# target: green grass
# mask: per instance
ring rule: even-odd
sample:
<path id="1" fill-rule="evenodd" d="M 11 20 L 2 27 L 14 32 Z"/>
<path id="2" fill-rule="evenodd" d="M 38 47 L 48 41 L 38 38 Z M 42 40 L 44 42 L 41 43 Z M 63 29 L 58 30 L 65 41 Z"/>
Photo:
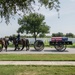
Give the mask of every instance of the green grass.
<path id="1" fill-rule="evenodd" d="M 2 45 L 0 43 L 0 48 L 2 48 Z"/>
<path id="2" fill-rule="evenodd" d="M 75 66 L 31 66 L 33 65 L 29 66 L 24 66 L 16 65 L 18 66 L 8 65 L 6 66 L 0 65 L 0 75 L 75 75 Z"/>
<path id="3" fill-rule="evenodd" d="M 72 45 L 66 46 L 70 48 L 75 48 L 75 43 Z"/>
<path id="4" fill-rule="evenodd" d="M 0 62 L 1 60 L 5 61 L 3 60 L 12 61 L 10 60 L 17 61 L 31 61 L 29 60 L 36 61 L 75 61 L 75 54 L 0 54 Z"/>

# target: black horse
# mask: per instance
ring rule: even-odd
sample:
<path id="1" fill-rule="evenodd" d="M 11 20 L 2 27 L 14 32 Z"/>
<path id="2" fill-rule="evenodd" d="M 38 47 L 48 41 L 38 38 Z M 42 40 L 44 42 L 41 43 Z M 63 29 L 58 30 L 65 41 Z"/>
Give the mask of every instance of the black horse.
<path id="1" fill-rule="evenodd" d="M 7 48 L 9 44 L 7 39 L 5 38 L 0 38 L 0 53 L 2 51 L 3 47 L 4 47 L 7 52 Z"/>
<path id="2" fill-rule="evenodd" d="M 18 49 L 18 50 L 23 50 L 26 45 L 26 51 L 29 50 L 29 40 L 27 39 L 20 39 L 18 42 L 17 38 L 13 37 L 9 37 L 9 41 L 12 41 L 15 47 L 14 51 Z M 23 47 L 20 49 L 19 45 L 20 45 Z"/>

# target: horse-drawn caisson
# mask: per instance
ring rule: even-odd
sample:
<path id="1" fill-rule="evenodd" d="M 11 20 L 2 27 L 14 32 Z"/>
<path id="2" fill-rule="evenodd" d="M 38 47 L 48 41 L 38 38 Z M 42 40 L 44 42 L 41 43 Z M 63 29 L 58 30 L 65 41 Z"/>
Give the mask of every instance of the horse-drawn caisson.
<path id="1" fill-rule="evenodd" d="M 1 52 L 4 46 L 7 52 L 8 42 L 9 41 L 13 42 L 15 48 L 14 51 L 18 49 L 19 50 L 23 50 L 26 45 L 26 50 L 29 50 L 29 40 L 27 39 L 21 39 L 17 42 L 16 38 L 14 37 L 9 37 L 9 39 L 8 40 L 4 39 L 0 39 L 0 50 Z M 66 37 L 52 37 L 50 42 L 49 40 L 49 44 L 52 46 L 54 46 L 54 48 L 58 51 L 65 51 L 67 47 L 67 45 L 72 45 L 72 41 L 68 41 L 68 38 Z M 35 50 L 40 51 L 44 49 L 44 42 L 41 40 L 37 40 L 34 42 L 34 46 Z M 21 47 L 18 46 L 21 45 Z"/>
<path id="2" fill-rule="evenodd" d="M 49 40 L 49 45 L 54 46 L 54 48 L 58 51 L 65 51 L 67 47 L 67 45 L 72 45 L 72 41 L 68 41 L 68 38 L 66 37 L 53 37 L 52 37 L 50 42 Z M 43 50 L 44 49 L 44 45 L 43 41 L 39 40 L 36 40 L 34 44 L 34 48 L 37 50 Z"/>

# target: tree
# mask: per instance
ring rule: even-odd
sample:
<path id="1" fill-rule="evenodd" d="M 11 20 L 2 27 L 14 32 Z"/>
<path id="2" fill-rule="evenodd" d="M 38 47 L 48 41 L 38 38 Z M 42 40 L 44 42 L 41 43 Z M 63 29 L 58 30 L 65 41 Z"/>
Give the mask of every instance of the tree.
<path id="1" fill-rule="evenodd" d="M 73 38 L 74 36 L 74 34 L 70 33 L 66 33 L 66 35 L 64 36 Z"/>
<path id="2" fill-rule="evenodd" d="M 54 33 L 53 32 L 52 37 L 63 37 L 64 36 L 63 33 L 59 32 L 58 33 Z"/>
<path id="3" fill-rule="evenodd" d="M 13 16 L 17 13 L 19 12 L 17 11 L 20 11 L 24 13 L 25 14 L 29 12 L 30 12 L 34 11 L 34 7 L 36 4 L 37 2 L 39 7 L 37 8 L 43 7 L 41 6 L 45 6 L 45 7 L 50 9 L 51 11 L 54 7 L 58 12 L 59 10 L 59 4 L 60 4 L 59 0 L 36 0 L 38 1 L 34 0 L 0 0 L 0 16 L 1 18 L 5 18 L 7 24 L 8 23 L 9 23 L 10 20 L 9 20 L 11 16 Z M 34 6 L 33 7 L 33 5 L 34 5 Z"/>
<path id="4" fill-rule="evenodd" d="M 33 35 L 36 41 L 36 38 L 38 34 L 42 34 L 49 33 L 49 26 L 46 25 L 46 22 L 44 22 L 45 17 L 43 15 L 36 13 L 32 13 L 27 16 L 25 16 L 21 19 L 20 17 L 18 21 L 19 25 L 21 25 L 21 26 L 18 30 L 18 32 L 24 33 L 24 32 L 33 34 Z"/>
<path id="5" fill-rule="evenodd" d="M 63 33 L 59 32 L 57 34 L 58 37 L 63 37 L 64 36 Z"/>
<path id="6" fill-rule="evenodd" d="M 56 37 L 56 34 L 54 33 L 52 33 L 52 37 Z"/>
<path id="7" fill-rule="evenodd" d="M 39 37 L 42 37 L 40 38 L 45 37 L 47 36 L 43 33 L 44 34 L 40 34 Z"/>

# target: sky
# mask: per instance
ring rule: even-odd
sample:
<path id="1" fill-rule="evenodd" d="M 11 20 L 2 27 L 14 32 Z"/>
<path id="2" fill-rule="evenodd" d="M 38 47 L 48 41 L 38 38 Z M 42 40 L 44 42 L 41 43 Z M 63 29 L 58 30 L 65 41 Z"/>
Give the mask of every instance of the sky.
<path id="1" fill-rule="evenodd" d="M 45 17 L 45 21 L 47 25 L 51 27 L 50 29 L 50 33 L 47 35 L 51 35 L 52 33 L 56 33 L 61 32 L 65 34 L 67 33 L 71 33 L 75 34 L 75 0 L 59 0 L 60 2 L 60 7 L 59 14 L 60 18 L 58 18 L 58 12 L 54 9 L 50 11 L 49 9 L 45 9 L 44 7 L 41 7 L 40 10 L 37 10 L 37 6 L 35 6 L 36 13 L 37 12 L 43 14 Z M 15 19 L 11 19 L 9 25 L 6 25 L 5 20 L 4 22 L 4 18 L 2 22 L 0 22 L 0 37 L 11 36 L 9 35 L 18 34 L 16 32 L 18 29 L 19 28 L 18 19 L 19 18 L 18 15 L 15 15 Z"/>

